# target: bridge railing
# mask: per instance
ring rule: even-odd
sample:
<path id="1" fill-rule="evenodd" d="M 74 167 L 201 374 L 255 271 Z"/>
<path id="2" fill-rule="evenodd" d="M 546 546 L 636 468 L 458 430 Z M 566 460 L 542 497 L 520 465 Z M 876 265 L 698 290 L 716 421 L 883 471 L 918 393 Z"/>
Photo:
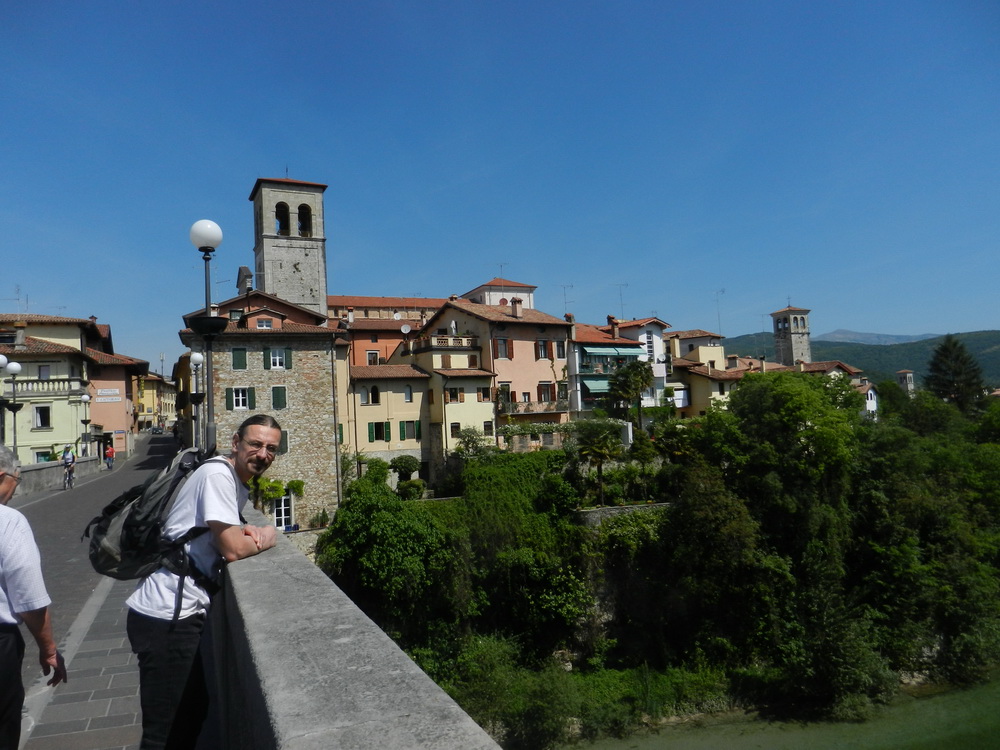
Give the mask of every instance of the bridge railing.
<path id="1" fill-rule="evenodd" d="M 224 686 L 220 711 L 224 747 L 245 750 L 301 749 L 382 750 L 498 750 L 499 746 L 381 630 L 313 564 L 283 536 L 274 550 L 229 565 L 223 590 L 217 596 L 212 612 L 218 675 Z M 250 523 L 260 526 L 268 521 L 249 507 L 246 514 Z"/>

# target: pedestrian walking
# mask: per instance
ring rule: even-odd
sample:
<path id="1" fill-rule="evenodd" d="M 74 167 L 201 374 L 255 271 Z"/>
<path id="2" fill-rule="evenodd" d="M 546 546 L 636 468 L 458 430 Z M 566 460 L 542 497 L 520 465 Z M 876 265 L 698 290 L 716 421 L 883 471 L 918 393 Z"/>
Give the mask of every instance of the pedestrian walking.
<path id="1" fill-rule="evenodd" d="M 109 471 L 113 469 L 113 467 L 115 456 L 115 450 L 113 445 L 109 444 L 106 448 L 104 457 L 107 468 Z"/>

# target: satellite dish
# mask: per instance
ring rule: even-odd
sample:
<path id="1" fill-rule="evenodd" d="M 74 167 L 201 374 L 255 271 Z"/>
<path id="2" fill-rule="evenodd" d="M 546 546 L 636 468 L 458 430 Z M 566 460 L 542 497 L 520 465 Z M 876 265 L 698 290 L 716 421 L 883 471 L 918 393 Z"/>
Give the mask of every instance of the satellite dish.
<path id="1" fill-rule="evenodd" d="M 402 325 L 400 330 L 404 335 L 408 334 L 411 330 L 411 327 L 407 324 L 403 324 L 405 325 Z"/>
<path id="2" fill-rule="evenodd" d="M 400 320 L 401 318 L 401 314 L 398 312 L 397 312 L 393 314 L 393 319 L 396 320 Z"/>

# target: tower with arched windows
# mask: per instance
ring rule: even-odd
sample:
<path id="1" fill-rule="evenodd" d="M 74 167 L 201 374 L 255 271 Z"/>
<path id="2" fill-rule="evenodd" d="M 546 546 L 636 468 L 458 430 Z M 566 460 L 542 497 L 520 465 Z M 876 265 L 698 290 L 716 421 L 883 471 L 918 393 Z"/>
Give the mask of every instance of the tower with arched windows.
<path id="1" fill-rule="evenodd" d="M 327 316 L 326 266 L 323 195 L 327 185 L 286 179 L 261 179 L 257 180 L 249 198 L 254 206 L 255 245 L 254 251 L 257 286 L 259 290 Z"/>
<path id="2" fill-rule="evenodd" d="M 778 363 L 787 366 L 793 366 L 800 362 L 806 363 L 811 362 L 811 348 L 808 316 L 811 311 L 807 309 L 792 307 L 790 306 L 776 312 L 771 313 L 774 334 L 775 356 Z"/>

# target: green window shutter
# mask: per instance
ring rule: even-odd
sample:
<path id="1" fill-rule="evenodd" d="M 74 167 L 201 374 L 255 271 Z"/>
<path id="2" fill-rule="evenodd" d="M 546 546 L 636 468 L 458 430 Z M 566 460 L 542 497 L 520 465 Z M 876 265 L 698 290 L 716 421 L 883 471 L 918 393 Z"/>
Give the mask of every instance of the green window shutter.
<path id="1" fill-rule="evenodd" d="M 415 425 L 415 437 L 418 441 L 421 437 L 421 422 L 416 420 Z"/>
<path id="2" fill-rule="evenodd" d="M 226 409 L 230 411 L 234 410 L 234 403 L 233 388 L 226 388 L 225 391 L 226 405 Z"/>
<path id="3" fill-rule="evenodd" d="M 284 454 L 288 452 L 288 431 L 283 429 L 282 428 L 279 444 L 278 454 Z"/>
<path id="4" fill-rule="evenodd" d="M 338 443 L 343 443 L 343 423 L 339 423 L 338 426 Z"/>
<path id="5" fill-rule="evenodd" d="M 292 369 L 292 351 L 289 347 L 284 350 L 284 369 L 288 370 Z"/>
<path id="6" fill-rule="evenodd" d="M 256 408 L 255 387 L 251 387 L 247 389 L 248 391 L 248 408 L 252 410 Z"/>
<path id="7" fill-rule="evenodd" d="M 391 424 L 388 420 L 384 424 L 384 429 L 385 441 L 390 443 L 391 439 Z"/>
<path id="8" fill-rule="evenodd" d="M 271 352 L 270 348 L 263 348 L 263 365 L 265 370 L 271 370 Z"/>
<path id="9" fill-rule="evenodd" d="M 400 421 L 399 426 L 399 439 L 403 441 L 406 437 L 406 425 L 405 421 Z"/>
<path id="10" fill-rule="evenodd" d="M 272 408 L 277 409 L 284 409 L 287 404 L 287 394 L 285 386 L 276 386 L 272 388 Z"/>
<path id="11" fill-rule="evenodd" d="M 368 430 L 369 442 L 375 442 L 375 423 L 371 422 L 368 425 Z"/>
<path id="12" fill-rule="evenodd" d="M 232 366 L 234 370 L 243 370 L 247 369 L 247 353 L 246 349 L 232 349 Z"/>

